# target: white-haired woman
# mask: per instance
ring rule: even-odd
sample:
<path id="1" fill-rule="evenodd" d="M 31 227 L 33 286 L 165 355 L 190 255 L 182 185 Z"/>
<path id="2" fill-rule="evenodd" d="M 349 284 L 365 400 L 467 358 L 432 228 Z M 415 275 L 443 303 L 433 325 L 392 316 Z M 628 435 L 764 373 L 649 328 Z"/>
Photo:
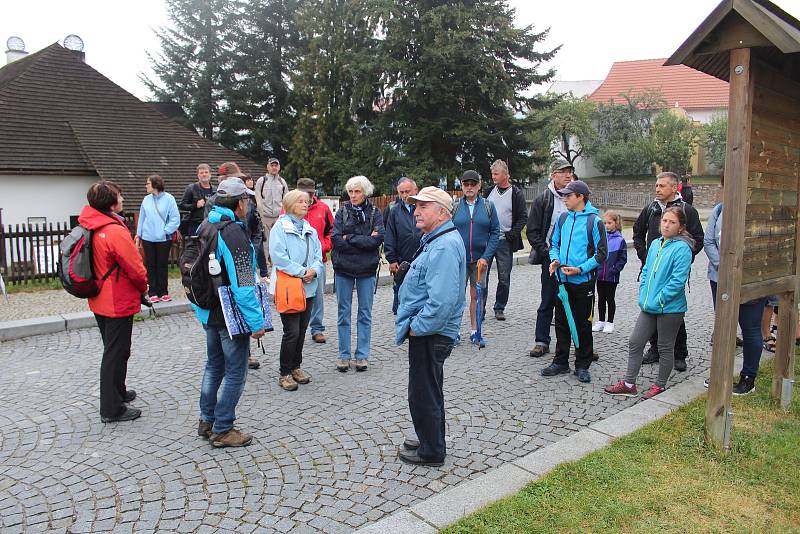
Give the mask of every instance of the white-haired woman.
<path id="1" fill-rule="evenodd" d="M 380 249 L 385 233 L 381 212 L 367 200 L 375 188 L 365 176 L 354 176 L 347 181 L 346 188 L 350 201 L 345 203 L 336 213 L 332 235 L 332 261 L 335 278 L 335 286 L 338 308 L 338 330 L 339 348 L 337 368 L 340 372 L 348 372 L 352 358 L 351 345 L 351 316 L 354 287 L 357 294 L 357 341 L 355 355 L 355 371 L 367 371 L 371 339 L 372 309 L 376 280 L 376 273 L 380 259 Z"/>
<path id="2" fill-rule="evenodd" d="M 282 204 L 285 214 L 279 217 L 270 231 L 269 250 L 273 265 L 271 287 L 275 289 L 278 270 L 295 277 L 302 278 L 307 298 L 304 311 L 297 313 L 280 313 L 283 330 L 280 352 L 279 386 L 285 390 L 292 391 L 298 389 L 298 384 L 308 384 L 312 378 L 301 368 L 305 334 L 310 321 L 311 312 L 318 282 L 318 275 L 323 269 L 321 245 L 316 231 L 305 219 L 311 199 L 308 194 L 299 190 L 289 191 L 283 198 Z"/>

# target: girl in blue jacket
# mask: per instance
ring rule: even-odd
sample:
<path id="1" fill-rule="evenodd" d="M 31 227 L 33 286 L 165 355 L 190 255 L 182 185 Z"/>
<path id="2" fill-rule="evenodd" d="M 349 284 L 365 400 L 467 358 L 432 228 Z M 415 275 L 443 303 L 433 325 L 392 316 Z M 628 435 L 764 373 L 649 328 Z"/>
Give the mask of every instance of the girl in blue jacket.
<path id="1" fill-rule="evenodd" d="M 598 268 L 597 288 L 598 310 L 598 320 L 591 330 L 595 332 L 613 333 L 614 329 L 614 318 L 616 309 L 615 294 L 619 281 L 621 272 L 627 261 L 627 244 L 621 232 L 622 228 L 622 221 L 620 215 L 613 211 L 607 211 L 603 216 L 603 220 L 607 234 L 607 244 L 608 250 L 606 258 L 602 265 Z M 608 316 L 606 321 L 606 306 L 608 310 Z"/>
<path id="2" fill-rule="evenodd" d="M 685 289 L 691 267 L 694 241 L 686 231 L 686 214 L 679 206 L 665 209 L 661 219 L 660 228 L 662 237 L 653 241 L 649 248 L 640 283 L 639 304 L 641 311 L 629 340 L 629 356 L 626 376 L 614 385 L 605 388 L 605 392 L 614 395 L 637 396 L 635 383 L 642 363 L 644 348 L 651 335 L 657 330 L 660 362 L 657 380 L 642 396 L 641 401 L 651 398 L 665 391 L 667 381 L 673 369 L 675 340 L 687 308 Z"/>

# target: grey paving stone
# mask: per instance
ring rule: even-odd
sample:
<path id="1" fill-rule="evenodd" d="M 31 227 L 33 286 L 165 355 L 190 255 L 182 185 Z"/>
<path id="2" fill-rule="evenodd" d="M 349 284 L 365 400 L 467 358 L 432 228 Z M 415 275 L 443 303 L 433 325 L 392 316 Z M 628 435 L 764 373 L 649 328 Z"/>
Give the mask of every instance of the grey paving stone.
<path id="1" fill-rule="evenodd" d="M 589 453 L 606 446 L 612 439 L 609 435 L 598 432 L 592 429 L 585 429 L 550 445 L 540 449 L 514 461 L 515 465 L 537 475 L 543 474 L 562 463 L 579 459 Z"/>

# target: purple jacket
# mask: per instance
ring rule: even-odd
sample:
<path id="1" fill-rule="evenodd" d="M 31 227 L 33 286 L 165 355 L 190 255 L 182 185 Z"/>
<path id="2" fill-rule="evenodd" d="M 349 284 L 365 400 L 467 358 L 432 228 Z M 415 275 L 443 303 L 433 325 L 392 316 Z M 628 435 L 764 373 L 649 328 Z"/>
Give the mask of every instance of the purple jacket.
<path id="1" fill-rule="evenodd" d="M 627 261 L 627 244 L 620 231 L 615 231 L 607 235 L 608 251 L 606 260 L 603 263 L 597 270 L 598 274 L 597 280 L 618 284 L 620 274 Z"/>

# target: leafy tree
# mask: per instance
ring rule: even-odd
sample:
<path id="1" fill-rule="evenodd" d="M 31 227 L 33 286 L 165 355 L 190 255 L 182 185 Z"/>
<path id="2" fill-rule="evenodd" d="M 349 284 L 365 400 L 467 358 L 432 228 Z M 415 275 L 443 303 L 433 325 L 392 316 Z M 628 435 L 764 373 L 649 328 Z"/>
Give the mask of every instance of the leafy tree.
<path id="1" fill-rule="evenodd" d="M 727 115 L 723 113 L 719 113 L 714 116 L 711 121 L 702 127 L 701 143 L 706 151 L 706 158 L 709 163 L 719 170 L 724 170 L 725 162 L 728 122 Z"/>
<path id="2" fill-rule="evenodd" d="M 238 26 L 237 47 L 232 66 L 235 75 L 230 86 L 226 91 L 230 118 L 234 126 L 228 137 L 221 140 L 225 144 L 257 160 L 264 161 L 273 156 L 286 161 L 294 131 L 296 115 L 290 77 L 297 64 L 301 40 L 295 17 L 302 0 L 250 0 L 243 5 L 241 22 Z"/>
<path id="3" fill-rule="evenodd" d="M 514 26 L 515 10 L 509 7 L 507 0 L 376 0 L 381 23 L 378 59 L 382 70 L 379 88 L 387 108 L 377 116 L 376 132 L 380 132 L 389 147 L 394 148 L 399 159 L 398 167 L 408 174 L 421 173 L 427 178 L 459 174 L 463 167 L 475 168 L 487 177 L 491 162 L 498 158 L 507 160 L 513 176 L 524 178 L 531 174 L 532 165 L 538 158 L 542 163 L 547 156 L 531 154 L 526 138 L 527 124 L 522 112 L 540 107 L 542 103 L 539 98 L 522 94 L 533 85 L 548 81 L 554 75 L 552 70 L 540 72 L 543 63 L 551 59 L 557 50 L 537 52 L 548 31 L 535 33 L 531 25 L 521 29 Z"/>
<path id="4" fill-rule="evenodd" d="M 363 128 L 368 117 L 374 114 L 371 105 L 377 94 L 369 89 L 378 80 L 370 80 L 370 69 L 360 65 L 360 60 L 372 50 L 374 55 L 376 22 L 371 18 L 370 3 L 364 0 L 306 0 L 297 16 L 303 44 L 297 69 L 292 79 L 300 109 L 292 142 L 289 162 L 297 175 L 310 176 L 324 183 L 327 190 L 352 175 L 368 173 L 359 164 L 365 162 L 354 159 L 355 146 L 366 133 Z"/>
<path id="5" fill-rule="evenodd" d="M 693 151 L 693 146 L 698 140 L 697 130 L 693 127 L 691 119 L 681 115 L 670 109 L 664 109 L 655 116 L 652 125 L 650 139 L 652 150 L 653 161 L 665 170 L 675 172 L 680 176 L 692 170 L 690 162 Z"/>
<path id="6" fill-rule="evenodd" d="M 646 91 L 639 94 L 622 94 L 623 104 L 612 101 L 607 104 L 599 104 L 593 116 L 597 131 L 597 137 L 590 149 L 595 165 L 604 172 L 610 172 L 614 175 L 623 174 L 641 174 L 649 171 L 653 160 L 653 148 L 649 138 L 653 117 L 658 110 L 664 108 L 664 103 L 658 92 Z"/>
<path id="7" fill-rule="evenodd" d="M 236 0 L 167 0 L 167 11 L 171 26 L 156 31 L 162 49 L 158 55 L 147 53 L 157 80 L 152 80 L 146 76 L 140 76 L 142 80 L 158 99 L 177 102 L 185 111 L 193 127 L 207 139 L 218 139 L 222 130 L 228 128 L 223 90 L 229 81 L 231 52 L 235 45 L 232 40 L 236 35 L 237 21 Z"/>
<path id="8" fill-rule="evenodd" d="M 574 166 L 575 162 L 578 157 L 589 155 L 588 150 L 594 143 L 597 133 L 592 120 L 596 107 L 595 103 L 583 98 L 575 98 L 571 94 L 559 100 L 550 108 L 544 110 L 541 114 L 542 126 L 534 130 L 534 136 L 539 145 L 547 147 L 553 156 L 564 158 Z"/>

